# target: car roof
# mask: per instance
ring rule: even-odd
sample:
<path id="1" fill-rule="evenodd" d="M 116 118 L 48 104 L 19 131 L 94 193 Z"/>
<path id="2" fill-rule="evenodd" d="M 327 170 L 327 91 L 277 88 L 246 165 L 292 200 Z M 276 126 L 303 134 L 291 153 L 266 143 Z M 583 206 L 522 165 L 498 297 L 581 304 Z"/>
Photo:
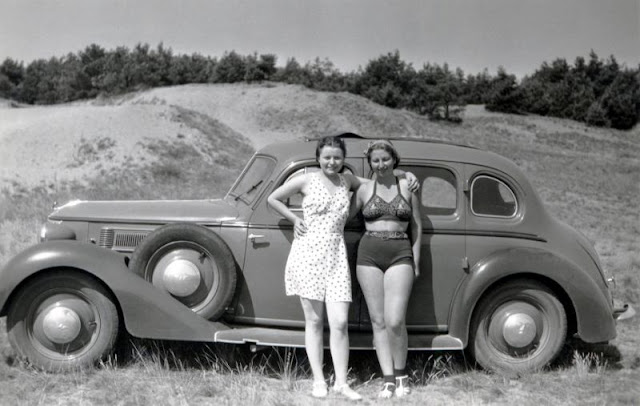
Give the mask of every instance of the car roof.
<path id="1" fill-rule="evenodd" d="M 510 160 L 495 153 L 470 146 L 446 141 L 420 138 L 385 138 L 393 143 L 402 161 L 420 160 L 439 161 L 466 163 L 493 168 L 513 176 L 519 180 L 523 175 L 517 166 Z M 258 153 L 280 157 L 293 161 L 315 158 L 315 149 L 318 138 L 309 138 L 302 140 L 272 143 L 262 148 Z M 346 133 L 346 136 L 341 136 L 345 142 L 348 158 L 364 157 L 364 152 L 373 138 L 364 138 L 352 133 Z"/>

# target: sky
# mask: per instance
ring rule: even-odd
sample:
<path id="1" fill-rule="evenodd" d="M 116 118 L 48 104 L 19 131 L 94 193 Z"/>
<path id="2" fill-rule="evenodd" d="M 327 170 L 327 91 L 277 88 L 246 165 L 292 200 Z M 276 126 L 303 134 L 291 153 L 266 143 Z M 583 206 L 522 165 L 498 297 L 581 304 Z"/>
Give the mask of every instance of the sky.
<path id="1" fill-rule="evenodd" d="M 153 47 L 162 42 L 176 54 L 199 54 L 218 57 L 232 49 L 241 54 L 275 54 L 281 67 L 291 57 L 302 63 L 327 58 L 342 72 L 354 71 L 381 55 L 399 50 L 401 59 L 419 69 L 426 63 L 448 64 L 452 68 L 460 67 L 466 74 L 477 74 L 485 68 L 494 75 L 499 65 L 519 77 L 532 73 L 543 63 L 562 57 L 572 64 L 577 56 L 587 57 L 592 49 L 602 58 L 614 57 L 629 68 L 637 68 L 640 63 L 640 0 L 223 0 L 0 0 L 0 61 L 10 58 L 27 64 L 33 60 L 75 53 L 94 43 L 110 50 L 118 46 L 132 48 L 138 43 L 147 43 Z"/>

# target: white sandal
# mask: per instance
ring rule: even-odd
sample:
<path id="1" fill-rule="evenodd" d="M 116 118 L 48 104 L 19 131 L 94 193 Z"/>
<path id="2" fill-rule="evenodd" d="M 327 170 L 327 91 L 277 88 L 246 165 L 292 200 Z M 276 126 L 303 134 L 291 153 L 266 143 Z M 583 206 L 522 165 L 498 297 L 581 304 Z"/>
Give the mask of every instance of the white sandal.
<path id="1" fill-rule="evenodd" d="M 379 398 L 387 399 L 392 397 L 396 390 L 396 386 L 395 383 L 389 382 L 385 382 L 381 391 L 379 392 L 378 397 Z"/>
<path id="2" fill-rule="evenodd" d="M 402 397 L 410 394 L 411 390 L 409 386 L 409 379 L 408 375 L 403 375 L 405 376 L 396 377 L 396 386 L 395 393 L 397 397 Z"/>
<path id="3" fill-rule="evenodd" d="M 362 396 L 355 391 L 349 387 L 349 385 L 345 383 L 345 384 L 338 386 L 334 386 L 333 389 L 336 392 L 344 396 L 350 400 L 354 400 L 354 401 L 363 399 L 362 398 Z"/>

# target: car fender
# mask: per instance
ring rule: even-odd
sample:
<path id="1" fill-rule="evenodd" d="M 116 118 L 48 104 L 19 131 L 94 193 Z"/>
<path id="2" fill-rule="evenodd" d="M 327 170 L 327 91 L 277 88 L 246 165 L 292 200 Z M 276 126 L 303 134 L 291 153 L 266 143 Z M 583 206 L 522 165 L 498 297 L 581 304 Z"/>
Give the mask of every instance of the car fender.
<path id="1" fill-rule="evenodd" d="M 0 273 L 0 315 L 6 315 L 12 294 L 28 279 L 53 269 L 67 268 L 88 273 L 101 281 L 113 294 L 121 311 L 127 331 L 133 336 L 143 338 L 196 341 L 212 341 L 216 331 L 229 328 L 222 323 L 207 321 L 170 296 L 156 289 L 151 284 L 129 270 L 125 262 L 125 255 L 90 244 L 74 241 L 49 241 L 30 247 L 10 260 Z"/>
<path id="2" fill-rule="evenodd" d="M 449 334 L 461 339 L 466 347 L 473 312 L 480 298 L 486 293 L 490 293 L 491 286 L 500 281 L 518 276 L 552 280 L 557 286 L 549 287 L 562 289 L 570 301 L 575 311 L 578 336 L 586 342 L 603 342 L 615 338 L 616 332 L 612 306 L 604 289 L 596 284 L 590 275 L 569 260 L 546 250 L 535 248 L 511 248 L 498 251 L 479 261 L 470 268 L 469 274 L 457 289 L 451 311 Z"/>

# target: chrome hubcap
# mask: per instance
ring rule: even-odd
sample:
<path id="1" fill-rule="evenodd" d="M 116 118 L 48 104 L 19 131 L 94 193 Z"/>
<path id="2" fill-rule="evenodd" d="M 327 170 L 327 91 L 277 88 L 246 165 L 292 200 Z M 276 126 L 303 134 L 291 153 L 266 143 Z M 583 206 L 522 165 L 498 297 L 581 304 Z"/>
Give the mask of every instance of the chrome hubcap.
<path id="1" fill-rule="evenodd" d="M 508 316 L 504 322 L 502 331 L 505 342 L 515 348 L 523 348 L 530 345 L 536 337 L 537 332 L 535 320 L 529 315 L 522 313 L 516 313 Z"/>
<path id="2" fill-rule="evenodd" d="M 530 303 L 523 301 L 510 301 L 504 303 L 496 308 L 493 313 L 487 329 L 487 337 L 491 344 L 498 352 L 511 356 L 521 357 L 526 356 L 537 349 L 544 336 L 545 315 L 538 308 Z"/>
<path id="3" fill-rule="evenodd" d="M 184 297 L 193 294 L 197 289 L 201 282 L 200 273 L 197 266 L 190 261 L 183 259 L 176 259 L 167 265 L 163 275 L 163 283 L 168 292 L 175 296 Z"/>
<path id="4" fill-rule="evenodd" d="M 148 263 L 145 276 L 154 286 L 167 293 L 197 313 L 208 305 L 215 295 L 219 284 L 217 275 L 219 271 L 213 256 L 199 244 L 187 241 L 175 241 L 160 248 L 153 254 Z"/>
<path id="5" fill-rule="evenodd" d="M 71 342 L 78 337 L 82 326 L 81 319 L 75 311 L 65 306 L 54 305 L 54 306 L 46 310 L 42 322 L 42 327 L 44 335 L 52 342 L 58 344 L 66 344 Z"/>

